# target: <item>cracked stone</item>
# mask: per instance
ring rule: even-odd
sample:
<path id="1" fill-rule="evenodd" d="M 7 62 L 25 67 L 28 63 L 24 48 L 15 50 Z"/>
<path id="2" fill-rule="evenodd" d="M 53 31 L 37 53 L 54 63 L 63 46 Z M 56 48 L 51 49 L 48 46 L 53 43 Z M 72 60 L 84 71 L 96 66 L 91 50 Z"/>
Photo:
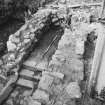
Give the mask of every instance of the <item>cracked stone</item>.
<path id="1" fill-rule="evenodd" d="M 15 51 L 16 49 L 16 45 L 10 41 L 7 41 L 7 47 L 8 51 Z"/>

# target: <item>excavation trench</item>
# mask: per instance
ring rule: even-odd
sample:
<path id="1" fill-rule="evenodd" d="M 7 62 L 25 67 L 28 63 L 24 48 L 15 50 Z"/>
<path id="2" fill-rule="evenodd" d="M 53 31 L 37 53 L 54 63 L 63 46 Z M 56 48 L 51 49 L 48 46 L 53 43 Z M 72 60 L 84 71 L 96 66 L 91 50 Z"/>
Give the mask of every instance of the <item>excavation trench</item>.
<path id="1" fill-rule="evenodd" d="M 50 29 L 47 32 L 43 33 L 42 37 L 40 39 L 36 45 L 35 45 L 33 50 L 31 54 L 27 56 L 30 56 L 28 57 L 27 58 L 23 64 L 23 66 L 22 66 L 19 74 L 21 74 L 22 70 L 29 70 L 29 75 L 30 73 L 30 72 L 34 72 L 34 75 L 37 75 L 41 73 L 40 71 L 43 69 L 46 70 L 51 59 L 53 54 L 54 54 L 58 46 L 58 43 L 61 38 L 61 36 L 62 36 L 64 32 L 63 28 L 62 28 L 59 26 L 55 26 L 51 25 Z M 33 88 L 35 89 L 33 90 L 37 89 L 37 86 L 39 81 L 32 79 L 32 77 L 28 77 L 27 75 L 27 71 L 26 73 L 25 75 L 25 71 L 23 75 L 20 75 L 19 80 L 18 79 L 17 84 L 13 91 L 10 95 L 6 102 L 5 101 L 4 105 L 9 105 L 7 104 L 9 100 L 12 100 L 13 103 L 14 101 L 13 105 L 19 105 L 22 99 L 24 100 L 23 97 L 24 99 L 24 94 L 27 93 L 27 95 L 26 96 L 30 94 L 31 93 Z M 28 82 L 29 84 L 33 83 L 32 86 L 33 86 L 32 89 L 30 85 L 28 88 Z M 26 85 L 25 82 L 22 80 L 26 80 L 28 81 Z M 36 67 L 39 72 L 35 72 L 36 68 L 35 70 Z M 17 94 L 15 97 L 14 94 L 17 93 Z M 21 96 L 21 100 L 20 98 Z"/>

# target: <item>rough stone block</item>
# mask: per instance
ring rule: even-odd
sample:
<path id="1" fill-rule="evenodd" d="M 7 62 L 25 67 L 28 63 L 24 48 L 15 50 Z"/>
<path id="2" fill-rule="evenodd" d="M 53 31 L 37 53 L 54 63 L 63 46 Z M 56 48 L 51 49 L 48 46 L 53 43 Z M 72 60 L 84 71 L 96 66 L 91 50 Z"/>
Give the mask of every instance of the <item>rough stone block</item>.
<path id="1" fill-rule="evenodd" d="M 81 55 L 83 55 L 84 51 L 84 41 L 77 39 L 76 44 L 76 51 L 75 49 L 76 53 L 76 54 Z"/>
<path id="2" fill-rule="evenodd" d="M 10 41 L 7 41 L 7 47 L 8 51 L 15 51 L 16 47 L 16 45 Z"/>
<path id="3" fill-rule="evenodd" d="M 39 88 L 40 88 L 44 90 L 49 91 L 50 88 L 53 82 L 54 78 L 52 76 L 48 75 L 43 75 L 39 83 L 38 89 Z"/>
<path id="4" fill-rule="evenodd" d="M 20 78 L 17 82 L 17 86 L 18 85 L 29 88 L 33 88 L 33 82 L 31 81 Z"/>
<path id="5" fill-rule="evenodd" d="M 71 98 L 80 98 L 81 96 L 80 88 L 77 82 L 72 82 L 68 84 L 66 88 L 66 91 L 70 97 Z"/>
<path id="6" fill-rule="evenodd" d="M 39 100 L 43 102 L 43 101 L 48 102 L 49 100 L 49 94 L 48 94 L 44 91 L 40 90 L 36 90 L 34 94 L 33 95 L 33 99 Z"/>
<path id="7" fill-rule="evenodd" d="M 46 75 L 44 74 L 49 75 L 50 75 L 54 77 L 56 77 L 62 79 L 64 78 L 64 74 L 63 74 L 59 72 L 50 72 L 44 71 L 43 70 L 42 75 Z"/>

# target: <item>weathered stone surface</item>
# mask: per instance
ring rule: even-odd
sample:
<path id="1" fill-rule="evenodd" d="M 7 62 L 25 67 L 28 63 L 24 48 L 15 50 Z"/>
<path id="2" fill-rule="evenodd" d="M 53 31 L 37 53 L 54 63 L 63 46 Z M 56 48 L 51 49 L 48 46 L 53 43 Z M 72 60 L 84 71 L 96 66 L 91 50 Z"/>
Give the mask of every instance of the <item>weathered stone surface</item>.
<path id="1" fill-rule="evenodd" d="M 70 82 L 66 88 L 66 91 L 70 97 L 71 98 L 80 98 L 81 96 L 80 88 L 77 82 L 71 82 L 71 84 Z"/>
<path id="2" fill-rule="evenodd" d="M 35 100 L 31 100 L 29 103 L 29 105 L 41 105 L 41 103 Z"/>
<path id="3" fill-rule="evenodd" d="M 49 75 L 43 75 L 39 83 L 38 88 L 40 88 L 44 90 L 49 91 L 49 89 L 50 89 L 53 82 L 54 78 Z"/>
<path id="4" fill-rule="evenodd" d="M 3 63 L 2 59 L 1 61 L 0 59 L 0 65 L 4 64 Z"/>
<path id="5" fill-rule="evenodd" d="M 15 35 L 10 35 L 9 40 L 10 41 L 13 43 L 14 43 L 18 44 L 20 41 L 19 37 L 15 37 Z"/>
<path id="6" fill-rule="evenodd" d="M 9 56 L 8 60 L 11 61 L 9 60 L 14 61 L 15 59 L 15 54 L 13 53 L 12 52 Z"/>
<path id="7" fill-rule="evenodd" d="M 63 73 L 65 76 L 65 77 L 74 81 L 81 81 L 79 80 L 83 79 L 83 73 L 84 65 L 83 63 L 79 58 L 75 51 L 76 45 L 76 39 L 74 33 L 72 33 L 69 29 L 65 29 L 64 35 L 62 37 L 58 44 L 58 48 L 55 53 L 52 57 L 52 59 L 49 64 L 49 68 L 52 69 L 53 72 L 55 72 L 55 71 Z M 78 77 L 74 76 L 77 75 L 78 75 Z"/>
<path id="8" fill-rule="evenodd" d="M 48 94 L 44 91 L 40 90 L 36 90 L 33 95 L 33 99 L 40 100 L 42 103 L 43 101 L 47 103 L 49 100 L 49 94 Z"/>
<path id="9" fill-rule="evenodd" d="M 7 41 L 7 47 L 8 51 L 15 51 L 16 49 L 16 45 L 10 41 Z"/>
<path id="10" fill-rule="evenodd" d="M 20 78 L 17 82 L 17 85 L 23 86 L 24 87 L 31 88 L 32 90 L 33 86 L 33 82 L 25 79 Z"/>
<path id="11" fill-rule="evenodd" d="M 64 78 L 64 74 L 63 74 L 59 72 L 50 72 L 44 71 L 43 70 L 42 75 L 50 75 L 54 77 L 56 77 L 62 79 Z"/>
<path id="12" fill-rule="evenodd" d="M 20 73 L 21 76 L 25 76 L 33 78 L 34 72 L 26 69 L 22 69 Z"/>
<path id="13" fill-rule="evenodd" d="M 77 39 L 76 44 L 76 52 L 75 50 L 76 54 L 81 55 L 83 55 L 84 51 L 84 41 L 80 40 L 82 39 Z"/>

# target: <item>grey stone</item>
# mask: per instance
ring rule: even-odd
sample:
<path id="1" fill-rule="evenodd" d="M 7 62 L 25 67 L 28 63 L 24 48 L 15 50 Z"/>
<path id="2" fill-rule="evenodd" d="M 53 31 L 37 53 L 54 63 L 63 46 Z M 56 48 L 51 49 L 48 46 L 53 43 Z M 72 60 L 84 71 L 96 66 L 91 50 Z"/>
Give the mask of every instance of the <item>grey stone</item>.
<path id="1" fill-rule="evenodd" d="M 17 85 L 23 86 L 29 88 L 31 88 L 32 90 L 33 86 L 33 82 L 32 81 L 20 78 L 17 82 Z"/>
<path id="2" fill-rule="evenodd" d="M 20 41 L 19 37 L 15 37 L 14 35 L 10 35 L 9 37 L 9 41 L 13 42 L 14 43 L 19 43 Z"/>
<path id="3" fill-rule="evenodd" d="M 36 90 L 33 95 L 33 99 L 38 100 L 45 101 L 47 103 L 49 100 L 49 94 L 44 91 L 40 90 Z"/>
<path id="4" fill-rule="evenodd" d="M 66 91 L 70 97 L 71 98 L 80 98 L 81 96 L 80 88 L 77 82 L 72 82 L 68 84 L 66 88 Z"/>
<path id="5" fill-rule="evenodd" d="M 76 42 L 76 51 L 75 49 L 76 54 L 81 55 L 83 55 L 84 51 L 84 41 L 81 39 L 77 39 Z"/>
<path id="6" fill-rule="evenodd" d="M 30 39 L 24 39 L 24 43 L 26 44 L 30 42 Z"/>
<path id="7" fill-rule="evenodd" d="M 7 47 L 8 51 L 15 51 L 16 49 L 16 45 L 10 41 L 7 41 Z"/>
<path id="8" fill-rule="evenodd" d="M 0 65 L 4 64 L 3 63 L 2 59 L 1 61 L 0 59 Z"/>
<path id="9" fill-rule="evenodd" d="M 8 58 L 8 60 L 13 60 L 11 61 L 15 60 L 15 54 L 13 53 L 11 53 Z"/>
<path id="10" fill-rule="evenodd" d="M 50 89 L 54 79 L 52 76 L 48 75 L 43 75 L 39 83 L 38 88 L 40 88 L 44 90 L 49 91 L 49 89 Z"/>
<path id="11" fill-rule="evenodd" d="M 48 74 L 46 75 L 52 75 L 50 76 L 56 77 L 62 79 L 64 78 L 64 74 L 63 74 L 59 72 L 50 72 L 44 71 L 43 70 L 42 75 Z"/>

